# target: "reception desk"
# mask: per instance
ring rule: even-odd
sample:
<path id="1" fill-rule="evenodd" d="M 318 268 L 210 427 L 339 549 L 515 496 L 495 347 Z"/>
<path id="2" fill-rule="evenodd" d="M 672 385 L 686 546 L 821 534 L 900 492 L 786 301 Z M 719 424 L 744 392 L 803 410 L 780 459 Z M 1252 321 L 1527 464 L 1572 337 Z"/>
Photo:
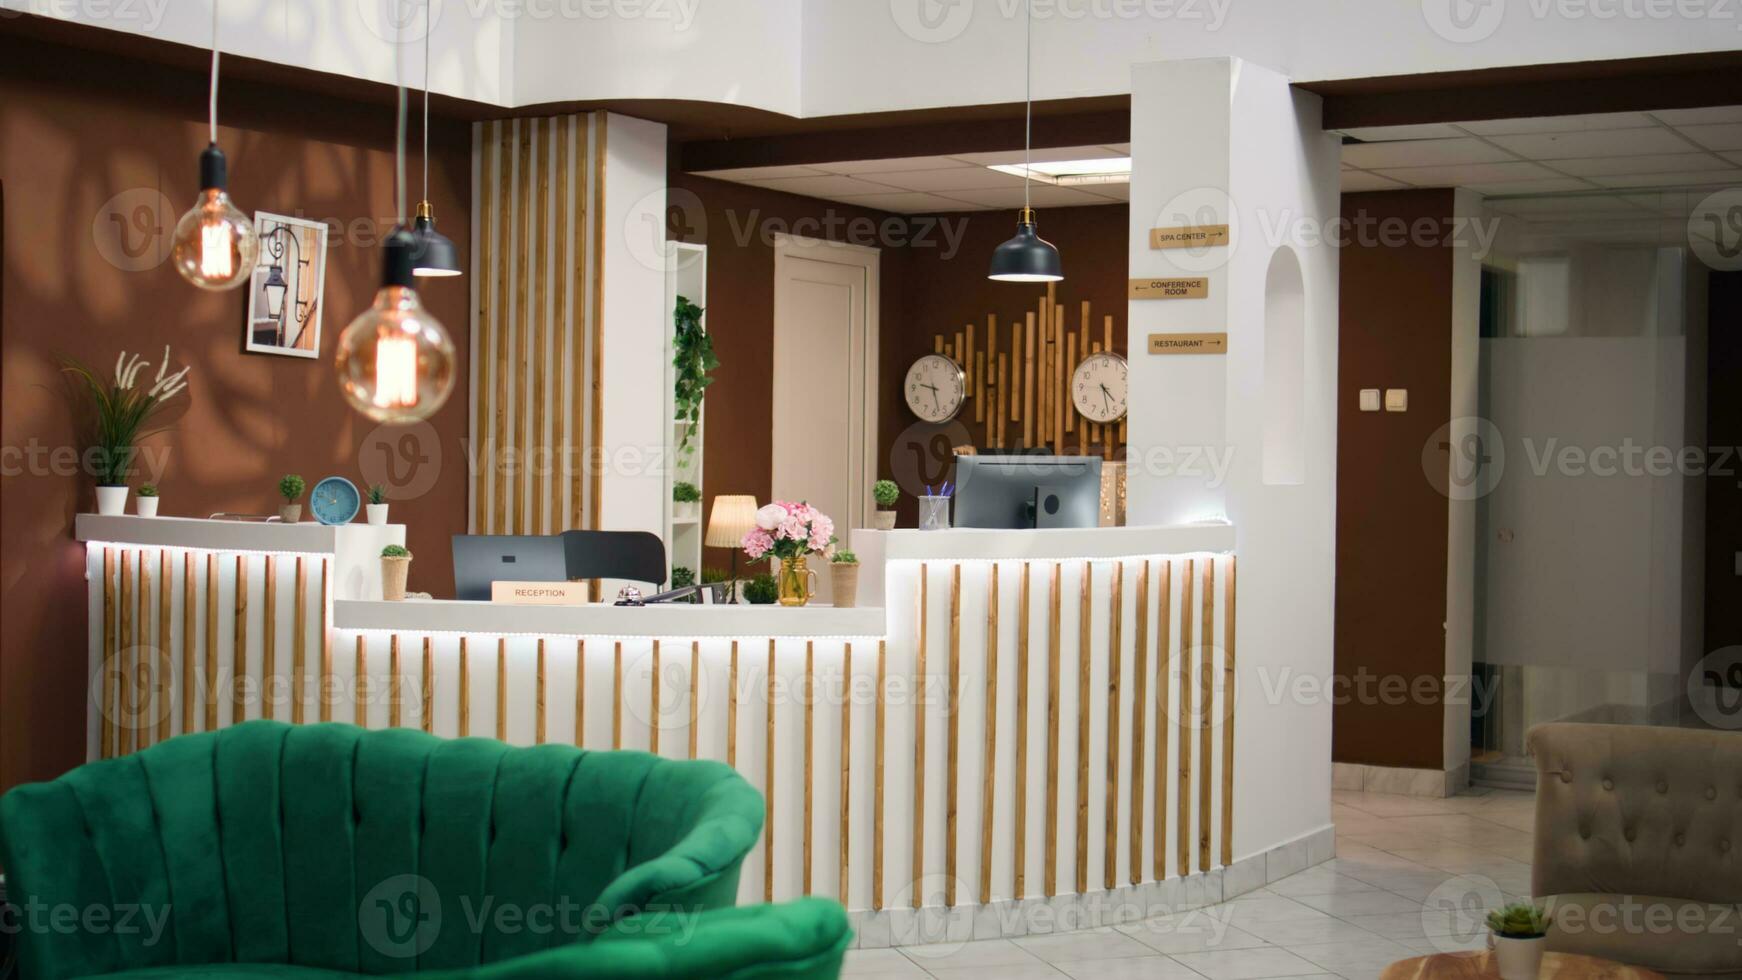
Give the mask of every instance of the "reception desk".
<path id="1" fill-rule="evenodd" d="M 92 755 L 118 753 L 179 733 L 261 716 L 417 728 L 439 734 L 644 750 L 676 758 L 712 758 L 733 766 L 766 795 L 766 834 L 741 875 L 744 902 L 823 893 L 849 907 L 861 945 L 879 946 L 1068 929 L 1217 902 L 1331 855 L 1329 830 L 1291 841 L 1235 840 L 1235 810 L 1248 803 L 1236 793 L 1236 529 L 1225 524 L 1059 531 L 853 531 L 851 542 L 863 561 L 861 608 L 743 606 L 539 607 L 453 601 L 380 602 L 349 555 L 395 533 L 387 529 L 232 526 L 117 518 L 79 521 L 90 552 L 93 687 Z"/>

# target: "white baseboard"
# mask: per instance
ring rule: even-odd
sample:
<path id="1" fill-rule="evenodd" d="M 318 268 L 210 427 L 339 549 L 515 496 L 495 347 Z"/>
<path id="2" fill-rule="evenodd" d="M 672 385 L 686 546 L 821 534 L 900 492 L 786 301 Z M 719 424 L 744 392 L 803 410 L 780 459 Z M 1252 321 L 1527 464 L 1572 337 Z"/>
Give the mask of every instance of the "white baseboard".
<path id="1" fill-rule="evenodd" d="M 1444 798 L 1455 795 L 1468 787 L 1470 783 L 1469 763 L 1465 763 L 1451 770 L 1418 769 L 1333 762 L 1333 789 L 1432 798 Z"/>

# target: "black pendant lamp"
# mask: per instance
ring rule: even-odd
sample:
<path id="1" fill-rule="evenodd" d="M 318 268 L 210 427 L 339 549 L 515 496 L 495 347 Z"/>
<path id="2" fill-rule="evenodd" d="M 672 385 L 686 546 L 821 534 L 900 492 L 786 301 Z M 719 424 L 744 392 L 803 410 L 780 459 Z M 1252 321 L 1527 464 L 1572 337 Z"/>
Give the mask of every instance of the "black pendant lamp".
<path id="1" fill-rule="evenodd" d="M 448 277 L 462 275 L 454 242 L 436 230 L 432 207 L 428 199 L 428 185 L 430 69 L 429 48 L 433 25 L 429 18 L 431 5 L 426 2 L 424 38 L 423 171 L 423 198 L 417 206 L 414 224 L 410 234 L 413 263 L 412 273 L 419 277 Z"/>
<path id="2" fill-rule="evenodd" d="M 992 280 L 1008 282 L 1055 282 L 1063 279 L 1061 260 L 1057 247 L 1038 236 L 1034 212 L 1029 202 L 1029 189 L 1031 178 L 1029 158 L 1032 140 L 1032 0 L 1026 2 L 1025 115 L 1024 206 L 1020 214 L 1016 235 L 996 248 L 991 260 L 988 276 Z"/>

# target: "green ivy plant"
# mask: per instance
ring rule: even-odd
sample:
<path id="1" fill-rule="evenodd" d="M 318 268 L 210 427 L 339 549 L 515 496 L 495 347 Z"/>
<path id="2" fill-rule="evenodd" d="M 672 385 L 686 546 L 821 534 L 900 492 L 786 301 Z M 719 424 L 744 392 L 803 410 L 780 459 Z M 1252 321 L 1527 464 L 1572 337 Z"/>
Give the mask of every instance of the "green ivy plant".
<path id="1" fill-rule="evenodd" d="M 706 389 L 713 381 L 712 373 L 718 366 L 711 339 L 702 326 L 703 309 L 682 296 L 678 296 L 674 313 L 674 366 L 676 370 L 674 398 L 674 419 L 687 423 L 677 446 L 678 453 L 685 456 L 693 454 L 695 430 L 700 414 Z"/>
<path id="2" fill-rule="evenodd" d="M 1551 916 L 1534 905 L 1526 902 L 1511 903 L 1502 909 L 1492 910 L 1487 914 L 1487 924 L 1496 935 L 1508 938 L 1531 939 L 1545 936 L 1551 923 Z"/>

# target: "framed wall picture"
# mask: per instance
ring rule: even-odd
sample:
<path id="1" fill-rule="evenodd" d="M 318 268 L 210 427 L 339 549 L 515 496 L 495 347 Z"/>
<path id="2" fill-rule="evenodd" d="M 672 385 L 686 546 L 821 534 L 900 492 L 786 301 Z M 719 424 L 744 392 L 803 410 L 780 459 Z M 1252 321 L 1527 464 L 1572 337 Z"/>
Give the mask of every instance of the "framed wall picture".
<path id="1" fill-rule="evenodd" d="M 311 358 L 319 357 L 328 226 L 320 222 L 257 211 L 254 218 L 260 238 L 259 258 L 250 283 L 245 342 L 245 351 Z"/>

